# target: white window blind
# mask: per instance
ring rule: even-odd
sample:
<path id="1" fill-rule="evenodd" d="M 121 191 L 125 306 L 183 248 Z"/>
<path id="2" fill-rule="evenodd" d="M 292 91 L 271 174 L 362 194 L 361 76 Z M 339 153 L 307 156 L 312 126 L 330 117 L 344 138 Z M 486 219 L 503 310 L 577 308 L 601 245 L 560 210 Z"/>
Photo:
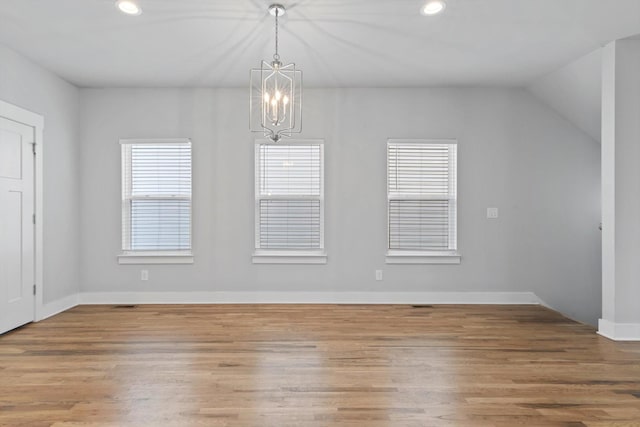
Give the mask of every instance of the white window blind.
<path id="1" fill-rule="evenodd" d="M 192 178 L 191 143 L 185 139 L 178 140 L 121 140 L 122 158 L 122 247 L 124 252 L 191 252 L 191 190 Z"/>
<path id="2" fill-rule="evenodd" d="M 323 143 L 258 143 L 256 147 L 256 234 L 255 242 L 256 249 L 297 250 L 318 250 L 324 247 L 323 227 Z"/>
<path id="3" fill-rule="evenodd" d="M 388 247 L 389 251 L 446 252 L 457 250 L 457 190 L 456 182 L 457 146 L 456 142 L 412 141 L 390 140 L 388 144 Z"/>

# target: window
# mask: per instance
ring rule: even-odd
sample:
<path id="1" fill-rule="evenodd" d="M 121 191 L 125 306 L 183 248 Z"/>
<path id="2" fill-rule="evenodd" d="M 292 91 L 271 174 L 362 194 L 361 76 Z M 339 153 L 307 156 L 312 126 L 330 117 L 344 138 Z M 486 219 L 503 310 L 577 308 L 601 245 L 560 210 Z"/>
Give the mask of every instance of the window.
<path id="1" fill-rule="evenodd" d="M 446 140 L 389 140 L 387 145 L 388 207 L 388 263 L 460 263 L 460 257 L 457 253 L 457 187 L 456 183 L 457 145 L 456 141 Z"/>
<path id="2" fill-rule="evenodd" d="M 122 247 L 123 253 L 119 258 L 121 263 L 193 263 L 191 255 L 191 189 L 192 179 L 191 142 L 187 139 L 172 139 L 170 140 L 121 140 L 122 164 Z"/>
<path id="3" fill-rule="evenodd" d="M 324 252 L 324 187 L 323 176 L 324 150 L 322 142 L 311 142 L 303 141 L 282 143 L 262 142 L 256 143 L 255 162 L 255 253 L 253 259 L 254 263 L 326 263 L 326 256 Z"/>

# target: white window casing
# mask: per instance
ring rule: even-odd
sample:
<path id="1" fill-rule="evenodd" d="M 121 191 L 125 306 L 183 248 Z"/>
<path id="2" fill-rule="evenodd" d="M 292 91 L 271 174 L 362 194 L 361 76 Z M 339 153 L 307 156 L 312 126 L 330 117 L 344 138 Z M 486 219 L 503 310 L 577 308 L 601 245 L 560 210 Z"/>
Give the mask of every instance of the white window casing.
<path id="1" fill-rule="evenodd" d="M 290 140 L 276 143 L 266 140 L 259 140 L 255 146 L 255 250 L 252 262 L 259 264 L 298 264 L 326 264 L 326 255 L 324 249 L 324 145 L 322 140 Z"/>
<path id="2" fill-rule="evenodd" d="M 456 264 L 460 263 L 457 245 L 457 140 L 410 140 L 390 139 L 387 144 L 387 263 L 402 264 Z"/>
<path id="3" fill-rule="evenodd" d="M 174 139 L 124 139 L 120 141 L 122 157 L 122 253 L 118 258 L 120 264 L 186 264 L 193 263 L 192 247 L 192 152 L 190 139 L 176 138 Z"/>

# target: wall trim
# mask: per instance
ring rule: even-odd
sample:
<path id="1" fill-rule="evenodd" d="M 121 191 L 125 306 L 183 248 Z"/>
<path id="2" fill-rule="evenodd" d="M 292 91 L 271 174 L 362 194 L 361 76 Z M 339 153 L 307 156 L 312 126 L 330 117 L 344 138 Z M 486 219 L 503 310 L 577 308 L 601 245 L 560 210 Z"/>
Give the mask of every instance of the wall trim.
<path id="1" fill-rule="evenodd" d="M 598 334 L 615 341 L 640 341 L 640 323 L 618 323 L 603 319 L 599 319 L 598 326 Z"/>
<path id="2" fill-rule="evenodd" d="M 73 294 L 66 297 L 44 304 L 42 309 L 41 316 L 39 320 L 43 320 L 70 309 L 78 305 L 79 303 L 79 294 Z"/>
<path id="3" fill-rule="evenodd" d="M 303 304 L 496 304 L 501 305 L 518 304 L 537 305 L 541 302 L 534 293 L 530 292 L 89 292 L 79 294 L 78 304 L 250 304 L 267 304 L 271 303 L 292 304 L 298 303 Z"/>

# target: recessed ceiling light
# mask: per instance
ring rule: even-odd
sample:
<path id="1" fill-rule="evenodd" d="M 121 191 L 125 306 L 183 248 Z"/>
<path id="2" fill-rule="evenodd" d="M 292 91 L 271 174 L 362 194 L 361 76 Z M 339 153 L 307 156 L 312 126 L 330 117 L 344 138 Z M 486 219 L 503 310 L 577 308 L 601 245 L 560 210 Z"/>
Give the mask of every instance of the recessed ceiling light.
<path id="1" fill-rule="evenodd" d="M 428 16 L 435 15 L 442 12 L 446 8 L 446 4 L 444 0 L 429 0 L 421 9 L 421 13 Z"/>
<path id="2" fill-rule="evenodd" d="M 131 0 L 117 0 L 116 5 L 120 11 L 128 15 L 132 15 L 136 16 L 141 14 L 142 10 L 137 4 L 137 3 Z"/>

